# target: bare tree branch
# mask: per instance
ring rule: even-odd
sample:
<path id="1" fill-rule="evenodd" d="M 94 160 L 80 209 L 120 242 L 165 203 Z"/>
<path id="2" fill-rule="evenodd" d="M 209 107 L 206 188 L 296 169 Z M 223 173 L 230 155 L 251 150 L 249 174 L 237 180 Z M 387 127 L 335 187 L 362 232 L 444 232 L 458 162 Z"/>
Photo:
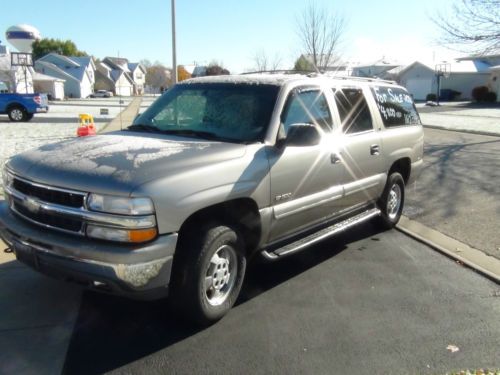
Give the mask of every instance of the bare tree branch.
<path id="1" fill-rule="evenodd" d="M 340 49 L 346 29 L 347 25 L 346 19 L 340 14 L 332 12 L 325 8 L 319 6 L 314 2 L 310 2 L 303 12 L 297 18 L 297 32 L 301 42 L 303 51 L 310 56 L 312 63 L 317 71 L 323 70 L 339 61 L 341 57 Z"/>
<path id="2" fill-rule="evenodd" d="M 282 61 L 282 59 L 279 53 L 274 54 L 272 60 L 262 48 L 253 56 L 254 68 L 255 71 L 271 71 L 279 69 Z"/>
<path id="3" fill-rule="evenodd" d="M 439 28 L 443 34 L 438 41 L 441 45 L 460 51 L 477 54 L 483 54 L 496 53 L 500 52 L 500 0 L 461 0 L 460 2 L 453 5 L 450 12 L 445 14 L 441 12 L 431 19 Z"/>

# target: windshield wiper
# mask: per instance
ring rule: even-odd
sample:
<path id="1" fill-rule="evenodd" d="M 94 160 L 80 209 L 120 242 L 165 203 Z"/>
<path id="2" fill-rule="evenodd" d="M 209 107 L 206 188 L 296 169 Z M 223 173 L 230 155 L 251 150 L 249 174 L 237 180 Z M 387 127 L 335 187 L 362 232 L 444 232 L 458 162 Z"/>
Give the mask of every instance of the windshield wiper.
<path id="1" fill-rule="evenodd" d="M 160 131 L 165 134 L 171 134 L 192 137 L 197 137 L 205 139 L 212 140 L 224 141 L 234 143 L 241 143 L 242 141 L 237 139 L 229 138 L 220 136 L 215 133 L 206 131 L 187 129 L 170 129 Z"/>
<path id="2" fill-rule="evenodd" d="M 162 132 L 161 129 L 157 128 L 156 126 L 141 124 L 134 124 L 129 126 L 125 129 L 123 130 L 137 131 L 156 132 Z"/>

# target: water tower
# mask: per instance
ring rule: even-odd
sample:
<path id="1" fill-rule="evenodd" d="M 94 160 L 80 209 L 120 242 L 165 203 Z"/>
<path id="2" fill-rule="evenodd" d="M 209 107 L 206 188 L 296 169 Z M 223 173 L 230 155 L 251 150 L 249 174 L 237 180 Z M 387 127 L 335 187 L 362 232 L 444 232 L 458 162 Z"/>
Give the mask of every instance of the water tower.
<path id="1" fill-rule="evenodd" d="M 34 26 L 23 24 L 22 24 L 9 27 L 6 32 L 6 38 L 10 44 L 16 48 L 20 52 L 32 52 L 32 46 L 33 41 L 41 39 L 40 33 Z"/>

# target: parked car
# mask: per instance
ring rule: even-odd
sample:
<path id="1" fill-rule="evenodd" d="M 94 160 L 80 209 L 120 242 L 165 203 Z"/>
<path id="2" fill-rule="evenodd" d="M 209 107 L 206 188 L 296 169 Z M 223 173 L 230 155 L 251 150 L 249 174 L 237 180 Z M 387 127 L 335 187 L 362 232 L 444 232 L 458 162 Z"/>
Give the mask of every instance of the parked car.
<path id="1" fill-rule="evenodd" d="M 223 317 L 237 300 L 244 278 L 247 261 L 258 255 L 271 262 L 307 249 L 313 244 L 367 220 L 376 220 L 384 228 L 392 228 L 400 219 L 405 197 L 405 187 L 414 182 L 423 164 L 423 131 L 418 114 L 411 97 L 403 87 L 387 81 L 354 79 L 334 79 L 321 76 L 277 75 L 244 75 L 195 78 L 176 85 L 157 100 L 124 131 L 57 143 L 17 155 L 9 160 L 3 174 L 6 201 L 0 205 L 0 235 L 14 251 L 18 259 L 43 273 L 74 281 L 100 291 L 141 298 L 159 298 L 169 294 L 174 305 L 200 323 L 209 324 Z"/>
<path id="2" fill-rule="evenodd" d="M 109 91 L 105 90 L 97 90 L 97 91 L 90 95 L 88 96 L 91 98 L 108 98 L 113 96 L 113 93 Z"/>
<path id="3" fill-rule="evenodd" d="M 2 93 L 0 93 L 0 114 L 7 114 L 10 120 L 17 122 L 28 121 L 32 119 L 35 113 L 45 113 L 49 110 L 47 94 L 38 93 L 32 94 Z"/>

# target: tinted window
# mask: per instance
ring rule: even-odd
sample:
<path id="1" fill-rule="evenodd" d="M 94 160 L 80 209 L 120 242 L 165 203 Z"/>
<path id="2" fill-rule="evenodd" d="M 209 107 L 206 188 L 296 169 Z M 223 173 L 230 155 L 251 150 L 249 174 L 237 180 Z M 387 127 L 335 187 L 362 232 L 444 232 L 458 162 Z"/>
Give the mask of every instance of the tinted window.
<path id="1" fill-rule="evenodd" d="M 386 127 L 407 125 L 420 124 L 420 118 L 410 95 L 403 89 L 395 87 L 382 87 L 376 86 L 371 88 L 384 124 Z"/>
<path id="2" fill-rule="evenodd" d="M 335 99 L 338 109 L 342 125 L 343 133 L 357 133 L 372 130 L 373 128 L 371 115 L 365 98 L 361 89 L 357 88 L 343 88 L 335 91 Z"/>
<path id="3" fill-rule="evenodd" d="M 322 129 L 326 131 L 330 131 L 332 122 L 331 116 L 325 96 L 318 90 L 299 90 L 293 92 L 288 99 L 282 118 L 285 133 L 287 133 L 288 129 L 292 124 L 301 123 L 305 123 L 317 125 Z"/>

